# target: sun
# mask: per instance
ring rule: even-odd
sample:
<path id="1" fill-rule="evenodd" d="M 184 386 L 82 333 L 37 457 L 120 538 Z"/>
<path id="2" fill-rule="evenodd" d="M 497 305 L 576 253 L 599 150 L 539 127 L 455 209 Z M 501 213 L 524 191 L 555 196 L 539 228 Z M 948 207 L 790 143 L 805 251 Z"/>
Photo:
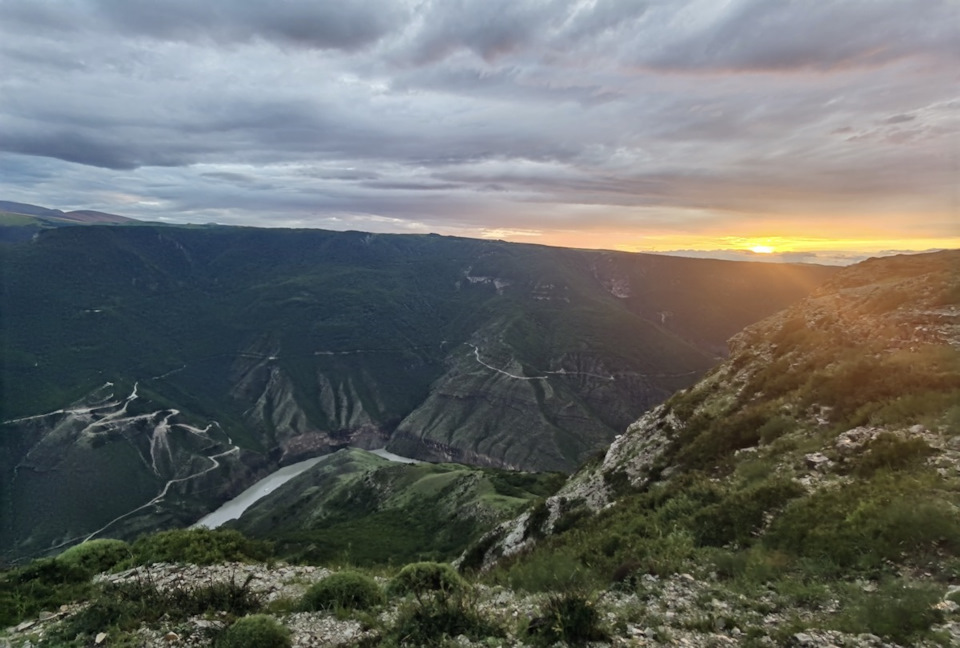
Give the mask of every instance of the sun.
<path id="1" fill-rule="evenodd" d="M 774 247 L 766 245 L 756 245 L 752 247 L 751 246 L 750 251 L 757 254 L 771 254 L 775 251 Z"/>

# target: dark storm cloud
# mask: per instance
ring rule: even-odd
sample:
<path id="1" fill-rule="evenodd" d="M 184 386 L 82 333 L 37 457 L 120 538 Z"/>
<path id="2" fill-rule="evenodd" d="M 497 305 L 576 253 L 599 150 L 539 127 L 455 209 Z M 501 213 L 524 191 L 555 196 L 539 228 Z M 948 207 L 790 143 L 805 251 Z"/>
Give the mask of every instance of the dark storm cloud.
<path id="1" fill-rule="evenodd" d="M 0 17 L 31 29 L 68 32 L 80 29 L 113 33 L 120 37 L 141 36 L 161 40 L 184 41 L 213 41 L 221 43 L 239 43 L 259 38 L 312 48 L 354 50 L 376 41 L 404 20 L 406 14 L 398 4 L 373 0 L 352 0 L 348 2 L 319 2 L 308 0 L 273 0 L 265 2 L 226 0 L 163 0 L 91 0 L 87 2 L 63 3 L 50 0 L 32 0 L 28 2 L 7 2 L 0 4 Z"/>
<path id="2" fill-rule="evenodd" d="M 469 0 L 434 0 L 427 10 L 420 30 L 414 37 L 413 60 L 420 64 L 434 62 L 445 57 L 458 48 L 466 48 L 488 61 L 531 45 L 538 32 L 552 20 L 560 3 L 554 2 L 517 2 L 513 0 L 489 0 L 479 3 Z"/>
<path id="3" fill-rule="evenodd" d="M 768 0 L 751 0 L 735 4 L 717 19 L 689 30 L 683 37 L 665 43 L 660 51 L 641 50 L 637 61 L 658 68 L 681 70 L 722 70 L 785 71 L 801 69 L 828 71 L 852 67 L 874 66 L 909 57 L 924 56 L 956 61 L 960 60 L 960 43 L 956 41 L 960 7 L 954 0 L 824 0 L 815 4 L 799 2 L 772 2 Z"/>
<path id="4" fill-rule="evenodd" d="M 185 158 L 153 149 L 131 146 L 129 142 L 116 140 L 109 137 L 89 137 L 84 134 L 73 132 L 33 133 L 7 132 L 0 131 L 0 150 L 28 155 L 54 158 L 68 162 L 116 170 L 128 170 L 147 165 L 152 166 L 180 166 L 187 162 Z"/>
<path id="5" fill-rule="evenodd" d="M 665 228 L 690 232 L 705 222 L 735 225 L 771 215 L 817 211 L 841 220 L 874 210 L 923 221 L 927 229 L 950 235 L 956 230 L 956 172 L 960 115 L 955 76 L 960 45 L 960 4 L 940 0 L 802 2 L 743 0 L 363 0 L 356 2 L 197 0 L 0 0 L 0 197 L 66 208 L 90 208 L 148 218 L 475 233 L 483 229 L 535 232 L 556 227 Z"/>

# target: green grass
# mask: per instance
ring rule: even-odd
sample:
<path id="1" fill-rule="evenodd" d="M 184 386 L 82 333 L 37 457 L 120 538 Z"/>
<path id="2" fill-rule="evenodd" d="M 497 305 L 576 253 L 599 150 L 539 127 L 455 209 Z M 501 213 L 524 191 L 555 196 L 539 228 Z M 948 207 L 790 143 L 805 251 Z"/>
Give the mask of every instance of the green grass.
<path id="1" fill-rule="evenodd" d="M 301 608 L 307 611 L 328 610 L 366 610 L 381 604 L 385 601 L 383 590 L 374 579 L 367 575 L 354 570 L 343 570 L 330 575 L 313 585 L 304 595 L 301 600 Z"/>
<path id="2" fill-rule="evenodd" d="M 0 211 L 0 227 L 17 227 L 34 225 L 38 225 L 39 223 L 38 219 L 28 215 Z"/>

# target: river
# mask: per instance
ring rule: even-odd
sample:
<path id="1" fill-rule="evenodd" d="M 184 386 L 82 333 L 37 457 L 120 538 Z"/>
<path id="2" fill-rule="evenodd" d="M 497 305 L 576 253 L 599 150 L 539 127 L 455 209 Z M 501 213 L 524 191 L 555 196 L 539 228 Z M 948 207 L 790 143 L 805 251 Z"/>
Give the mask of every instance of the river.
<path id="1" fill-rule="evenodd" d="M 192 527 L 216 528 L 230 520 L 239 518 L 246 509 L 278 487 L 302 473 L 330 455 L 325 455 L 285 466 L 270 474 L 225 503 L 221 507 L 205 516 L 195 523 Z M 422 463 L 417 460 L 397 455 L 382 448 L 369 452 L 391 461 L 403 463 Z"/>

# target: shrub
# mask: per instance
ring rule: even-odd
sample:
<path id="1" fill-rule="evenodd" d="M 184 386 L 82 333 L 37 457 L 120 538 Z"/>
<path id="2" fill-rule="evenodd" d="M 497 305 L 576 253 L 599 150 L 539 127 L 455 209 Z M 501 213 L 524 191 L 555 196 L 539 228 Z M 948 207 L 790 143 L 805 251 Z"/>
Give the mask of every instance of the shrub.
<path id="1" fill-rule="evenodd" d="M 578 505 L 567 511 L 564 511 L 554 524 L 553 531 L 553 535 L 558 535 L 567 531 L 577 526 L 582 521 L 592 516 L 592 511 L 587 507 L 583 505 Z"/>
<path id="2" fill-rule="evenodd" d="M 636 590 L 639 584 L 639 578 L 643 571 L 641 563 L 633 560 L 628 560 L 617 567 L 611 576 L 612 588 L 624 591 L 632 591 Z"/>
<path id="3" fill-rule="evenodd" d="M 34 561 L 23 567 L 14 569 L 0 575 L 0 627 L 13 625 L 27 618 L 35 616 L 41 610 L 55 608 L 62 604 L 87 596 L 92 588 L 90 572 L 77 565 L 63 562 L 50 557 Z"/>
<path id="4" fill-rule="evenodd" d="M 473 605 L 461 595 L 451 597 L 436 597 L 408 606 L 401 610 L 393 626 L 387 633 L 386 639 L 391 643 L 402 646 L 436 646 L 445 645 L 448 639 L 463 635 L 475 641 L 490 637 L 505 637 L 503 628 L 480 615 Z"/>
<path id="5" fill-rule="evenodd" d="M 691 469 L 711 469 L 737 450 L 756 445 L 761 441 L 761 430 L 769 420 L 769 414 L 762 408 L 748 408 L 735 414 L 715 419 L 694 419 L 683 431 L 681 440 L 682 446 L 677 458 L 679 462 Z"/>
<path id="6" fill-rule="evenodd" d="M 860 455 L 856 464 L 855 473 L 864 477 L 872 475 L 878 470 L 900 470 L 920 464 L 924 459 L 935 452 L 923 439 L 919 438 L 904 439 L 888 432 L 884 432 L 870 442 L 864 453 Z"/>
<path id="7" fill-rule="evenodd" d="M 550 597 L 542 610 L 542 615 L 532 621 L 527 632 L 544 645 L 552 645 L 561 641 L 575 645 L 583 644 L 589 641 L 604 641 L 608 636 L 600 627 L 600 616 L 593 603 L 584 595 L 574 592 L 568 592 L 561 594 L 555 594 Z"/>
<path id="8" fill-rule="evenodd" d="M 419 600 L 426 594 L 435 592 L 447 595 L 465 590 L 467 585 L 463 578 L 447 563 L 422 562 L 405 565 L 390 583 L 390 590 L 391 594 L 405 595 L 411 593 Z"/>
<path id="9" fill-rule="evenodd" d="M 549 517 L 550 511 L 548 506 L 545 500 L 541 500 L 530 509 L 530 513 L 524 533 L 524 539 L 532 538 L 538 539 L 543 537 L 543 526 Z"/>
<path id="10" fill-rule="evenodd" d="M 736 542 L 742 545 L 747 544 L 751 539 L 752 534 L 762 526 L 766 514 L 780 508 L 790 500 L 804 494 L 803 488 L 791 481 L 781 480 L 770 480 L 752 488 L 731 493 L 720 502 L 703 508 L 693 516 L 692 523 L 695 537 L 699 545 L 714 546 L 722 546 L 731 542 Z"/>
<path id="11" fill-rule="evenodd" d="M 504 581 L 511 589 L 522 590 L 533 593 L 554 591 L 559 588 L 584 587 L 591 585 L 590 575 L 580 560 L 575 556 L 572 548 L 558 551 L 536 551 L 516 559 L 500 567 L 500 570 L 492 575 L 495 580 Z"/>
<path id="12" fill-rule="evenodd" d="M 247 588 L 249 578 L 242 585 L 234 582 L 216 583 L 193 589 L 182 587 L 159 590 L 150 583 L 141 581 L 123 582 L 102 587 L 87 607 L 65 621 L 57 630 L 57 639 L 71 640 L 78 635 L 92 635 L 110 626 L 130 631 L 145 622 L 155 622 L 162 618 L 178 621 L 194 616 L 214 612 L 223 612 L 237 617 L 261 609 L 261 600 Z"/>
<path id="13" fill-rule="evenodd" d="M 884 584 L 875 592 L 862 594 L 861 600 L 852 606 L 839 619 L 840 630 L 857 633 L 871 633 L 904 645 L 914 645 L 929 632 L 933 625 L 943 621 L 943 612 L 933 606 L 940 601 L 940 592 L 934 587 L 907 587 L 896 581 Z"/>
<path id="14" fill-rule="evenodd" d="M 942 563 L 944 553 L 956 556 L 960 550 L 960 522 L 951 503 L 931 495 L 921 495 L 933 489 L 930 484 L 918 481 L 902 473 L 881 472 L 871 479 L 849 485 L 841 490 L 826 490 L 792 501 L 771 525 L 764 537 L 767 546 L 817 560 L 826 560 L 838 569 L 857 568 L 876 570 L 886 562 L 920 561 L 939 556 L 934 563 Z"/>
<path id="15" fill-rule="evenodd" d="M 198 528 L 164 531 L 139 538 L 132 546 L 134 564 L 147 564 L 159 562 L 182 562 L 202 565 L 236 561 L 263 561 L 272 557 L 273 549 L 271 543 L 249 539 L 236 530 L 211 529 Z"/>
<path id="16" fill-rule="evenodd" d="M 760 427 L 759 432 L 760 438 L 763 443 L 771 443 L 785 434 L 796 428 L 796 420 L 786 416 L 778 415 L 770 418 Z"/>
<path id="17" fill-rule="evenodd" d="M 482 569 L 488 552 L 501 540 L 503 534 L 500 530 L 496 530 L 482 537 L 479 541 L 473 544 L 464 554 L 459 566 L 459 570 L 464 573 L 469 572 L 475 572 Z"/>
<path id="18" fill-rule="evenodd" d="M 384 599 L 382 588 L 370 577 L 357 571 L 340 571 L 325 578 L 312 586 L 304 595 L 302 601 L 302 608 L 308 611 L 346 609 L 366 610 L 382 603 Z"/>
<path id="19" fill-rule="evenodd" d="M 290 631 L 270 616 L 259 614 L 241 618 L 231 625 L 218 639 L 215 644 L 217 648 L 289 648 L 292 644 Z"/>
<path id="20" fill-rule="evenodd" d="M 131 556 L 131 547 L 125 542 L 114 539 L 94 539 L 70 548 L 59 555 L 56 560 L 63 564 L 78 567 L 93 575 L 106 571 Z"/>

